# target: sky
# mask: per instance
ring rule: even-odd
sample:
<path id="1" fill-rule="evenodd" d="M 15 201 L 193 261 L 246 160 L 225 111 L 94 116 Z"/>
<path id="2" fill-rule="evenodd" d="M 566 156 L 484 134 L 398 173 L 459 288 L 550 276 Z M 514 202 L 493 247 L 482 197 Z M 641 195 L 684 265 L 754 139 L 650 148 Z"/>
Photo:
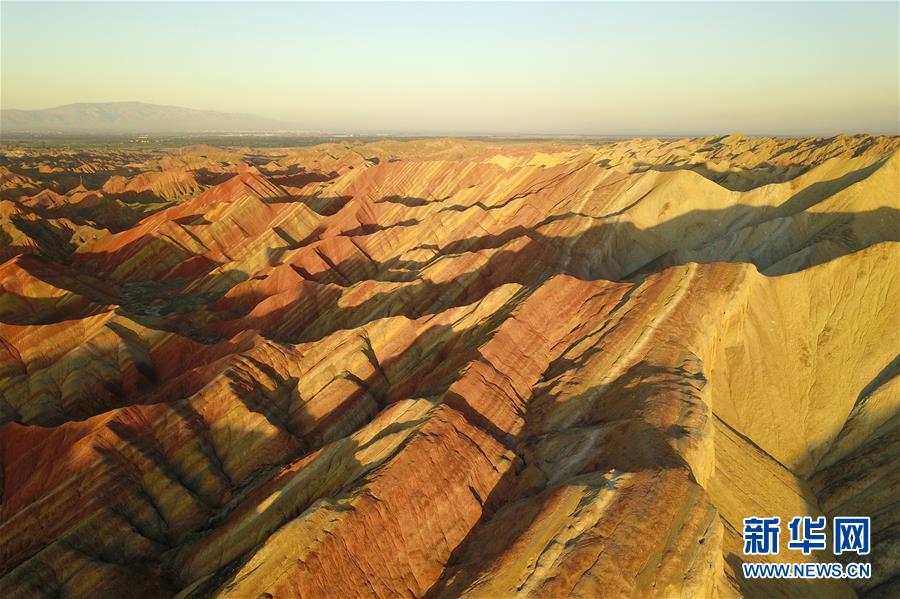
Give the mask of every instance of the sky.
<path id="1" fill-rule="evenodd" d="M 767 134 L 900 133 L 900 2 L 760 2 L 408 3 L 16 2 L 0 1 L 0 108 L 37 109 L 77 102 L 139 101 L 278 118 L 306 130 L 365 133 L 671 135 L 737 132 Z"/>

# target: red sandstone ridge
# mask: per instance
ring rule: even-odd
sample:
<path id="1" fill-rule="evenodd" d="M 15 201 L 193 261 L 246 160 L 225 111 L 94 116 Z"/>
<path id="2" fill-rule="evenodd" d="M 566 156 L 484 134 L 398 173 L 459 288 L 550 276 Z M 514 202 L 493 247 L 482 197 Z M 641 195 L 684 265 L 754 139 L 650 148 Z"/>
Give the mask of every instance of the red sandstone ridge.
<path id="1" fill-rule="evenodd" d="M 672 141 L 637 140 L 590 146 L 546 143 L 505 145 L 455 140 L 331 144 L 302 149 L 54 150 L 4 150 L 0 204 L 0 597 L 318 598 L 388 597 L 812 597 L 893 596 L 900 578 L 896 461 L 898 446 L 898 263 L 900 139 L 893 137 L 845 136 L 827 139 L 709 138 Z M 741 519 L 751 515 L 872 515 L 873 578 L 859 581 L 746 580 L 742 575 Z"/>

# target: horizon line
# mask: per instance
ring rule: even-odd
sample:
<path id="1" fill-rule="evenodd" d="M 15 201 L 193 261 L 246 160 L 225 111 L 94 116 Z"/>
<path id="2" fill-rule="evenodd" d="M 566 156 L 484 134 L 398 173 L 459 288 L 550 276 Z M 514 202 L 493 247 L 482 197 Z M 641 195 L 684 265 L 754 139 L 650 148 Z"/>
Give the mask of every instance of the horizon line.
<path id="1" fill-rule="evenodd" d="M 828 138 L 841 137 L 900 137 L 900 132 L 870 131 L 827 131 L 823 130 L 782 132 L 750 131 L 737 130 L 704 132 L 692 131 L 679 132 L 587 133 L 556 133 L 499 131 L 495 132 L 432 131 L 384 131 L 374 132 L 338 130 L 284 129 L 283 130 L 223 129 L 200 131 L 170 130 L 109 130 L 87 129 L 56 130 L 20 129 L 5 130 L 0 125 L 0 140 L 22 136 L 33 138 L 44 136 L 60 139 L 80 136 L 113 138 L 196 137 L 210 136 L 215 137 L 274 137 L 285 136 L 301 138 L 327 137 L 342 138 L 401 138 L 460 139 L 496 138 L 556 140 L 615 139 L 651 139 L 655 138 L 676 139 L 737 136 L 742 137 L 775 138 L 814 137 Z"/>

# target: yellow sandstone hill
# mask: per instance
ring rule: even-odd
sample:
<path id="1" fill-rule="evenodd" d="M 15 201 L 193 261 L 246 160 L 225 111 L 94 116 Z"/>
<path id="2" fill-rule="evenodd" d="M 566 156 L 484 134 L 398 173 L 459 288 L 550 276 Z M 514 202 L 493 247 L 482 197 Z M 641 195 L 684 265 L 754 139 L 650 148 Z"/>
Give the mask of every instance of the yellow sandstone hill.
<path id="1" fill-rule="evenodd" d="M 555 143 L 496 144 L 452 139 L 322 145 L 308 148 L 226 150 L 213 147 L 82 152 L 40 149 L 5 151 L 0 231 L 0 597 L 364 598 L 373 597 L 888 597 L 900 594 L 900 394 L 897 353 L 900 342 L 900 138 L 864 136 L 776 140 L 737 136 L 670 141 L 636 140 L 586 146 Z M 833 561 L 830 552 L 749 558 L 742 553 L 743 517 L 871 515 L 873 577 L 865 580 L 746 580 L 742 561 Z"/>

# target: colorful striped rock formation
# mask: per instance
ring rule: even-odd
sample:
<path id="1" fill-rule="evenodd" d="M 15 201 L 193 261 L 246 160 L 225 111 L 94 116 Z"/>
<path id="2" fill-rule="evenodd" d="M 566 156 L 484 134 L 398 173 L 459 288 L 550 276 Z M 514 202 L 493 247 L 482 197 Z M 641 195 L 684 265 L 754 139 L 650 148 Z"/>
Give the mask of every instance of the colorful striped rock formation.
<path id="1" fill-rule="evenodd" d="M 597 145 L 499 144 L 453 140 L 332 144 L 296 149 L 63 150 L 3 148 L 0 195 L 0 597 L 468 598 L 627 597 L 886 597 L 900 594 L 900 388 L 897 376 L 900 234 L 900 138 L 761 139 L 733 136 L 675 141 L 637 140 Z M 746 580 L 741 573 L 743 517 L 871 514 L 873 578 L 856 581 Z"/>

